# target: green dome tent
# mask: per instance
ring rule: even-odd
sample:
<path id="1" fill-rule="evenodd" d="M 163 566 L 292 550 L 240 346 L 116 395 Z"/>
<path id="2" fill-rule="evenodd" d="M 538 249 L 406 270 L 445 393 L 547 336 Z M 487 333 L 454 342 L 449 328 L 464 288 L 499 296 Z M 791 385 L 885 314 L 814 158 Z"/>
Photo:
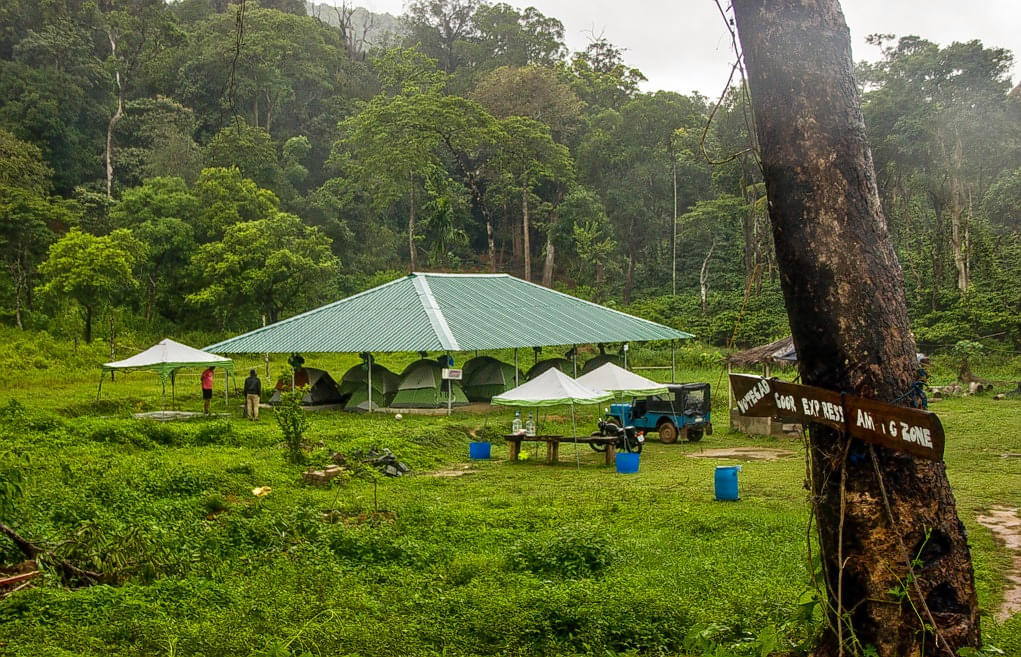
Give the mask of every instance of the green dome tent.
<path id="1" fill-rule="evenodd" d="M 498 360 L 488 356 L 482 356 L 469 360 L 462 369 L 464 377 L 462 386 L 467 397 L 470 401 L 489 401 L 493 396 L 501 394 L 515 387 L 515 369 L 513 365 Z M 524 377 L 519 377 L 522 382 Z"/>
<path id="2" fill-rule="evenodd" d="M 300 368 L 294 372 L 294 387 L 308 387 L 301 403 L 308 405 L 338 404 L 344 402 L 344 398 L 337 384 L 330 374 L 324 370 L 315 368 Z M 290 388 L 290 383 L 278 386 L 269 400 L 269 404 L 279 404 L 282 390 Z"/>
<path id="3" fill-rule="evenodd" d="M 573 369 L 572 362 L 564 358 L 551 358 L 538 362 L 529 369 L 526 375 L 527 380 L 531 380 L 535 378 L 539 375 L 550 369 L 555 368 L 568 375 Z"/>
<path id="4" fill-rule="evenodd" d="M 397 391 L 400 381 L 400 377 L 382 365 L 372 363 L 372 408 L 370 409 L 368 396 L 369 374 L 368 368 L 363 364 L 352 366 L 344 375 L 341 380 L 340 392 L 348 398 L 344 410 L 365 412 L 387 406 L 389 401 Z"/>
<path id="5" fill-rule="evenodd" d="M 580 374 L 587 374 L 607 363 L 611 363 L 619 367 L 623 365 L 623 359 L 618 355 L 604 354 L 600 354 L 587 361 L 581 369 Z"/>
<path id="6" fill-rule="evenodd" d="M 435 360 L 422 359 L 409 364 L 401 374 L 401 381 L 396 394 L 389 405 L 395 408 L 440 408 L 448 405 L 448 382 L 442 379 L 442 366 Z M 469 404 L 468 400 L 459 382 L 451 381 L 453 405 L 457 406 Z"/>

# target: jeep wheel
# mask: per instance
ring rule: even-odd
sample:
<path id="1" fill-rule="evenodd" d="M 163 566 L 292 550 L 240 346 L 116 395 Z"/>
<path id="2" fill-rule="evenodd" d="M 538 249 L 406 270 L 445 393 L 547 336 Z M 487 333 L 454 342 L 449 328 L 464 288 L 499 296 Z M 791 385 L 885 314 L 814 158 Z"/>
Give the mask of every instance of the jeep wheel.
<path id="1" fill-rule="evenodd" d="M 687 438 L 689 442 L 696 442 L 700 441 L 703 437 L 704 433 L 702 429 L 689 429 Z"/>
<path id="2" fill-rule="evenodd" d="M 677 428 L 670 422 L 663 422 L 658 429 L 659 436 L 662 443 L 667 444 L 671 444 L 677 442 Z"/>

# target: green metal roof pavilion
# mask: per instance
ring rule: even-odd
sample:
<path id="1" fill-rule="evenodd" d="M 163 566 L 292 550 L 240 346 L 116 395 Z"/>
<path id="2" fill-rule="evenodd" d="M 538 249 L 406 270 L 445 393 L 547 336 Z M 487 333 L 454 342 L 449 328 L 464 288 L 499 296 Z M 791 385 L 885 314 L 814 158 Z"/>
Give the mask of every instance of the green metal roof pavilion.
<path id="1" fill-rule="evenodd" d="M 507 274 L 460 274 L 414 273 L 389 283 L 204 348 L 215 353 L 357 352 L 463 351 L 616 342 L 685 339 L 693 335 L 515 278 Z"/>

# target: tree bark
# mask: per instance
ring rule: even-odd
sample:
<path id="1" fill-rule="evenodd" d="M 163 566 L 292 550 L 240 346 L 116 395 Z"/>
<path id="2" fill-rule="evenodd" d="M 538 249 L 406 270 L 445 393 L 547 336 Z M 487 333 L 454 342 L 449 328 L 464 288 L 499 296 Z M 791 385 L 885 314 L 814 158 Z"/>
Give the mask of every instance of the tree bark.
<path id="1" fill-rule="evenodd" d="M 522 241 L 524 272 L 524 280 L 531 282 L 531 265 L 529 211 L 528 199 L 529 195 L 529 190 L 527 184 L 522 185 L 522 214 L 523 222 Z"/>
<path id="2" fill-rule="evenodd" d="M 91 344 L 92 338 L 92 324 L 93 310 L 91 306 L 85 306 L 85 316 L 84 339 L 87 344 Z"/>
<path id="3" fill-rule="evenodd" d="M 962 179 L 963 155 L 963 143 L 958 129 L 954 128 L 954 139 L 949 164 L 951 239 L 954 263 L 957 275 L 957 288 L 963 294 L 967 294 L 970 288 L 970 279 L 968 263 L 967 242 L 967 228 L 964 216 L 965 208 L 965 203 Z"/>
<path id="4" fill-rule="evenodd" d="M 112 184 L 113 176 L 112 153 L 112 145 L 113 133 L 116 125 L 123 116 L 124 100 L 124 91 L 122 77 L 119 69 L 115 74 L 118 97 L 117 109 L 108 123 L 108 127 L 106 139 L 105 164 L 106 164 L 106 184 L 107 198 L 112 200 Z M 107 31 L 107 35 L 110 43 L 112 57 L 116 58 L 117 43 L 112 31 Z"/>
<path id="5" fill-rule="evenodd" d="M 708 266 L 716 244 L 716 239 L 713 237 L 710 247 L 704 259 L 701 267 L 699 280 L 700 284 L 700 297 L 701 311 L 703 316 L 707 314 L 708 298 Z"/>
<path id="6" fill-rule="evenodd" d="M 804 383 L 886 401 L 898 400 L 916 377 L 915 344 L 910 332 L 901 273 L 881 209 L 853 71 L 848 32 L 837 0 L 736 0 L 733 5 L 748 75 L 781 283 Z M 826 592 L 828 624 L 817 655 L 852 654 L 872 645 L 880 656 L 950 655 L 980 642 L 978 610 L 969 550 L 943 463 L 921 460 L 882 448 L 872 448 L 819 425 L 810 425 L 811 484 Z"/>
<path id="7" fill-rule="evenodd" d="M 496 273 L 497 269 L 496 260 L 496 254 L 494 232 L 492 222 L 487 216 L 486 222 L 487 242 L 487 246 L 490 268 L 491 273 Z"/>
<path id="8" fill-rule="evenodd" d="M 550 232 L 547 232 L 545 248 L 545 258 L 543 270 L 542 284 L 546 287 L 552 287 L 552 283 L 555 261 L 555 247 L 552 241 Z"/>
<path id="9" fill-rule="evenodd" d="M 412 185 L 410 191 L 410 203 L 408 225 L 408 237 L 409 253 L 410 269 L 413 273 L 416 269 L 416 252 L 414 240 L 414 236 L 416 217 L 416 205 L 414 181 L 412 178 Z"/>

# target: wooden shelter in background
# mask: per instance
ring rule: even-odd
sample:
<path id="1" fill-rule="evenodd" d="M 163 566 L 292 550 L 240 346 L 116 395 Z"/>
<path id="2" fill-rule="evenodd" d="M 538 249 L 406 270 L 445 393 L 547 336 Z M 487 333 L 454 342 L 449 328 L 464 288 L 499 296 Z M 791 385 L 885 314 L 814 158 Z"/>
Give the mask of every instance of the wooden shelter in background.
<path id="1" fill-rule="evenodd" d="M 729 374 L 735 370 L 761 370 L 764 377 L 769 378 L 773 369 L 781 368 L 785 369 L 796 365 L 798 356 L 791 336 L 776 341 L 731 354 L 726 360 L 728 375 L 728 405 L 730 420 L 730 428 L 749 434 L 759 435 L 783 436 L 797 430 L 796 426 L 782 423 L 771 418 L 747 417 L 741 415 L 735 405 L 733 392 L 729 385 Z"/>

